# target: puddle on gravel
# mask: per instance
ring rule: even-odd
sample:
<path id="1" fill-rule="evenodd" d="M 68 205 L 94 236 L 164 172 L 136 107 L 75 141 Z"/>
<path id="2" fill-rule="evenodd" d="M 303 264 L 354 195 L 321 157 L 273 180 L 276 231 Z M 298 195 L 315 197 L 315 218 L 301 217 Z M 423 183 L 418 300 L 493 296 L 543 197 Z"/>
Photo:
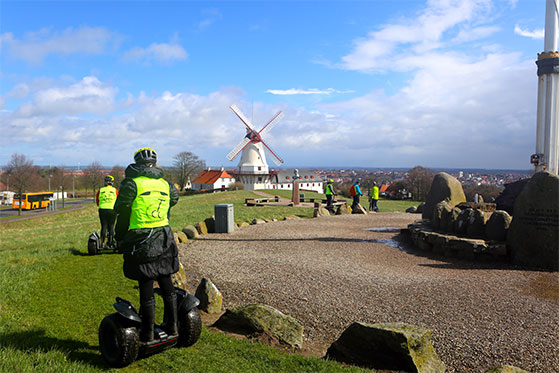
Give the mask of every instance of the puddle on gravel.
<path id="1" fill-rule="evenodd" d="M 364 239 L 366 240 L 362 240 L 362 242 L 379 243 L 385 244 L 402 251 L 405 251 L 405 248 L 402 246 L 396 241 L 392 239 Z"/>
<path id="2" fill-rule="evenodd" d="M 365 228 L 364 230 L 370 231 L 372 232 L 391 233 L 398 233 L 402 230 L 400 228 L 390 227 L 382 227 L 378 228 Z"/>

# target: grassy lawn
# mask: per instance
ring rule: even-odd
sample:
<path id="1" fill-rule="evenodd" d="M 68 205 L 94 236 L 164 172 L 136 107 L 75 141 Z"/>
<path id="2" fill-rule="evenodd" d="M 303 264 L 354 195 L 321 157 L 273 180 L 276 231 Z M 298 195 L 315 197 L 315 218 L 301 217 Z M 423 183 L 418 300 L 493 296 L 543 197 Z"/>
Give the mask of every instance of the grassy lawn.
<path id="1" fill-rule="evenodd" d="M 98 350 L 97 329 L 103 317 L 114 312 L 112 306 L 115 296 L 121 296 L 138 305 L 138 293 L 135 282 L 125 278 L 122 273 L 122 256 L 117 254 L 87 256 L 87 236 L 94 230 L 100 230 L 96 207 L 91 205 L 83 209 L 27 220 L 10 222 L 0 225 L 0 341 L 0 372 L 83 372 L 108 370 Z M 307 358 L 275 349 L 259 343 L 238 340 L 220 333 L 211 333 L 204 327 L 201 339 L 191 348 L 173 349 L 135 362 L 122 371 L 249 372 L 347 372 L 363 371 L 354 367 L 347 367 L 317 358 Z M 243 206 L 244 199 L 255 196 L 246 190 L 233 192 L 181 197 L 179 204 L 172 209 L 171 225 L 175 231 L 188 224 L 194 224 L 213 214 L 213 205 L 221 203 L 234 203 L 236 221 L 249 221 L 256 217 L 279 218 L 286 215 L 312 216 L 312 209 L 282 207 L 256 208 Z M 157 322 L 161 322 L 163 309 L 161 299 L 157 298 Z"/>

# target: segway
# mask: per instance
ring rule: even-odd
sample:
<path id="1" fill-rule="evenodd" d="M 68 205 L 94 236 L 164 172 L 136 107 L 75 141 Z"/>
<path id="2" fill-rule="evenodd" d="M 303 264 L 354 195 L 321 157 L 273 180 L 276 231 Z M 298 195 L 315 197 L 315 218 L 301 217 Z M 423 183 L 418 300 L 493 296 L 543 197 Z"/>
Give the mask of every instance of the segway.
<path id="1" fill-rule="evenodd" d="M 130 364 L 139 357 L 150 355 L 175 346 L 186 347 L 193 345 L 199 338 L 202 330 L 202 323 L 200 313 L 197 307 L 200 303 L 199 299 L 182 289 L 176 287 L 178 313 L 178 335 L 169 335 L 157 324 L 154 328 L 154 341 L 148 343 L 140 341 L 141 317 L 132 303 L 118 296 L 113 306 L 118 312 L 106 316 L 102 321 L 99 327 L 99 340 L 100 352 L 107 363 L 113 367 L 124 367 Z"/>
<path id="2" fill-rule="evenodd" d="M 99 234 L 95 231 L 89 236 L 88 241 L 88 253 L 89 255 L 93 255 L 100 254 L 102 250 L 112 250 L 113 253 L 120 253 L 120 251 L 117 246 L 115 240 L 115 244 L 110 247 L 101 247 L 101 240 Z"/>

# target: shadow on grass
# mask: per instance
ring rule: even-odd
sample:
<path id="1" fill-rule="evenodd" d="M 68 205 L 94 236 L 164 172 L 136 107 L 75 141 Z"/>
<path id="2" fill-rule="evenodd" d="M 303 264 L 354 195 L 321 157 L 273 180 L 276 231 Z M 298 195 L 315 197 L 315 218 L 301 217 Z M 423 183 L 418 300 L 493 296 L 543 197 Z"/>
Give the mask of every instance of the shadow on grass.
<path id="1" fill-rule="evenodd" d="M 97 346 L 92 346 L 86 342 L 69 339 L 60 339 L 45 335 L 45 330 L 41 329 L 27 331 L 3 334 L 2 337 L 2 345 L 28 353 L 28 352 L 37 350 L 46 352 L 55 349 L 61 351 L 67 352 L 68 359 L 77 362 L 83 362 L 96 367 L 103 368 L 107 366 L 100 353 Z"/>
<path id="2" fill-rule="evenodd" d="M 87 251 L 83 251 L 73 248 L 68 249 L 72 255 L 77 256 L 94 256 L 94 255 L 90 255 Z M 105 254 L 120 254 L 118 251 L 110 249 L 106 250 L 102 250 L 97 254 L 95 255 Z"/>

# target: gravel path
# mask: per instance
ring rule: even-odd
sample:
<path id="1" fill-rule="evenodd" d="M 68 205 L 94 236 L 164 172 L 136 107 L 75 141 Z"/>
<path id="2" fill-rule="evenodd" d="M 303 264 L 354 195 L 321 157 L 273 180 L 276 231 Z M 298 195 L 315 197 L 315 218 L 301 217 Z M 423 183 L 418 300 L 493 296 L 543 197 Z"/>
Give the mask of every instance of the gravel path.
<path id="1" fill-rule="evenodd" d="M 229 234 L 207 234 L 182 246 L 180 256 L 194 288 L 202 277 L 209 277 L 222 292 L 226 309 L 248 303 L 264 303 L 292 316 L 303 324 L 305 332 L 304 350 L 308 353 L 322 356 L 331 343 L 355 320 L 372 323 L 400 321 L 432 329 L 432 341 L 440 357 L 451 372 L 482 372 L 496 365 L 511 364 L 533 372 L 559 372 L 559 274 L 555 273 L 520 270 L 504 264 L 478 264 L 426 255 L 413 249 L 394 246 L 397 230 L 371 231 L 366 228 L 401 228 L 416 219 L 417 215 L 398 213 L 377 213 L 379 214 L 336 216 L 313 219 L 284 221 L 246 227 Z"/>

